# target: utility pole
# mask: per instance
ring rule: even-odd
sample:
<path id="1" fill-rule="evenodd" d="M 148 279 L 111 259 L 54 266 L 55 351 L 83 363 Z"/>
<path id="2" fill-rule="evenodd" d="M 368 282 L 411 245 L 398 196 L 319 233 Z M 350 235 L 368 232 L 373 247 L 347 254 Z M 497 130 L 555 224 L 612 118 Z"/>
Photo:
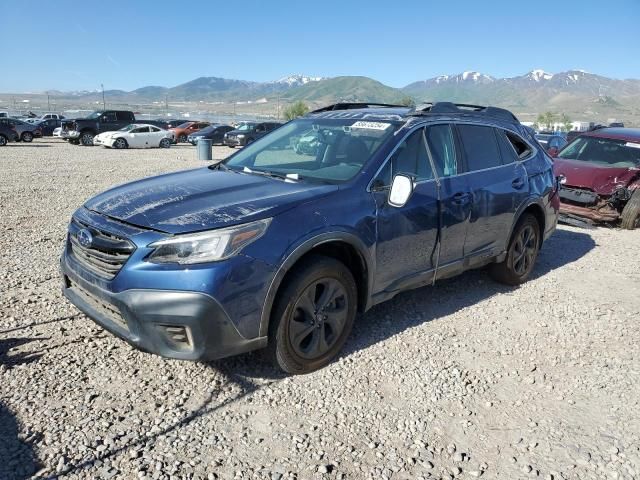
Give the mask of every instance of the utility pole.
<path id="1" fill-rule="evenodd" d="M 47 93 L 47 99 L 48 107 L 48 111 L 51 111 L 50 102 L 50 96 L 48 91 Z"/>
<path id="2" fill-rule="evenodd" d="M 166 94 L 165 97 L 165 105 L 166 113 L 167 117 L 169 115 L 168 108 L 168 94 Z"/>
<path id="3" fill-rule="evenodd" d="M 106 110 L 105 94 L 104 91 L 104 86 L 101 82 L 102 93 L 103 103 L 103 109 Z"/>
<path id="4" fill-rule="evenodd" d="M 279 120 L 280 106 L 280 96 L 278 93 L 277 100 L 277 105 L 276 116 L 276 120 Z"/>

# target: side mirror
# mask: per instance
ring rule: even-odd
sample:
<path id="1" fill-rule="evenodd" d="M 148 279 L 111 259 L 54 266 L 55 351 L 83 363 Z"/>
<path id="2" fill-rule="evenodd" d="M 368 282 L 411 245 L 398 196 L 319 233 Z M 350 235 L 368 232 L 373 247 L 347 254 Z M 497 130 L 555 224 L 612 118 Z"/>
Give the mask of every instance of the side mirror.
<path id="1" fill-rule="evenodd" d="M 401 207 L 405 205 L 409 199 L 413 191 L 414 185 L 412 178 L 403 174 L 399 174 L 394 177 L 391 187 L 388 199 L 389 205 L 395 207 Z"/>
<path id="2" fill-rule="evenodd" d="M 557 147 L 552 147 L 548 149 L 547 152 L 552 158 L 556 158 L 558 154 L 558 150 L 559 151 Z"/>
<path id="3" fill-rule="evenodd" d="M 561 185 L 565 184 L 567 180 L 565 175 L 561 174 L 560 174 L 556 176 L 556 190 L 559 190 L 561 187 Z"/>

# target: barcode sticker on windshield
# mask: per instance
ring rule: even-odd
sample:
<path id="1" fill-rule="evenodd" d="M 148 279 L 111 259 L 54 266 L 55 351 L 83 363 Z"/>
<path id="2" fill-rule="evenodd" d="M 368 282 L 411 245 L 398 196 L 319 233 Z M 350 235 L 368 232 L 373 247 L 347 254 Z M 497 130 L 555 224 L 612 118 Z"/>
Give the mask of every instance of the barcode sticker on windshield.
<path id="1" fill-rule="evenodd" d="M 358 121 L 351 125 L 351 129 L 365 129 L 380 130 L 384 130 L 388 128 L 392 124 L 388 123 L 378 122 Z"/>
<path id="2" fill-rule="evenodd" d="M 640 143 L 626 142 L 625 145 L 627 147 L 636 148 L 640 149 Z"/>

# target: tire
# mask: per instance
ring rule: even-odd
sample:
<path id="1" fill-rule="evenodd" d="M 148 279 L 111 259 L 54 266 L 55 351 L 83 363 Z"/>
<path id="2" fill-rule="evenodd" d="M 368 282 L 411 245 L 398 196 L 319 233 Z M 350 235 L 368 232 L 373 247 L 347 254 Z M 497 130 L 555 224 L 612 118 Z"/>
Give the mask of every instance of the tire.
<path id="1" fill-rule="evenodd" d="M 188 142 L 187 141 L 187 136 L 185 134 L 181 134 L 178 138 L 177 142 L 182 143 Z"/>
<path id="2" fill-rule="evenodd" d="M 93 146 L 93 141 L 94 135 L 90 132 L 83 132 L 80 137 L 79 140 L 80 144 L 84 146 Z"/>
<path id="3" fill-rule="evenodd" d="M 640 188 L 633 191 L 631 197 L 623 209 L 621 215 L 621 227 L 625 229 L 632 230 L 640 227 Z"/>
<path id="4" fill-rule="evenodd" d="M 170 147 L 172 143 L 170 139 L 168 138 L 164 138 L 160 140 L 159 147 L 162 148 L 170 148 Z"/>
<path id="5" fill-rule="evenodd" d="M 125 139 L 123 138 L 118 138 L 114 141 L 113 146 L 113 148 L 118 149 L 123 149 L 128 148 L 128 145 Z"/>
<path id="6" fill-rule="evenodd" d="M 342 263 L 332 258 L 317 255 L 313 255 L 294 269 L 278 294 L 272 313 L 269 329 L 269 343 L 266 352 L 276 367 L 290 374 L 301 374 L 311 372 L 328 364 L 342 348 L 352 328 L 357 309 L 357 293 L 355 281 L 349 269 Z"/>
<path id="7" fill-rule="evenodd" d="M 231 145 L 227 145 L 229 148 L 234 149 L 235 149 L 235 146 Z"/>
<path id="8" fill-rule="evenodd" d="M 4 135 L 0 135 L 0 146 L 6 146 L 8 142 L 8 140 Z"/>
<path id="9" fill-rule="evenodd" d="M 29 143 L 33 141 L 33 134 L 30 132 L 24 132 L 21 137 L 21 140 L 27 143 Z"/>
<path id="10" fill-rule="evenodd" d="M 532 214 L 524 214 L 518 221 L 512 235 L 507 252 L 505 260 L 503 262 L 492 264 L 489 271 L 494 280 L 508 285 L 515 286 L 522 284 L 526 281 L 534 267 L 537 256 L 540 248 L 541 240 L 540 228 L 537 220 Z"/>
<path id="11" fill-rule="evenodd" d="M 69 143 L 75 145 L 79 145 L 80 143 L 81 142 L 77 139 L 68 139 Z"/>

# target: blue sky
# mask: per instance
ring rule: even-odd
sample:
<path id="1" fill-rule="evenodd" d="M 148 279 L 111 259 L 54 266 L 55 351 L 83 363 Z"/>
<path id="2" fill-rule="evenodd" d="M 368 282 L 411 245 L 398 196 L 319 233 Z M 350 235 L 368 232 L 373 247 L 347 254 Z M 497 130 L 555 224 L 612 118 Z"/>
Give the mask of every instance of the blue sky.
<path id="1" fill-rule="evenodd" d="M 87 89 L 97 89 L 103 82 L 106 89 L 133 89 L 147 85 L 173 86 L 205 75 L 267 82 L 296 72 L 314 76 L 365 75 L 396 87 L 441 74 L 475 70 L 498 77 L 519 75 L 538 67 L 554 73 L 574 68 L 617 78 L 640 78 L 640 0 L 612 0 L 602 2 L 567 0 L 509 1 L 505 0 L 391 1 L 329 0 L 305 1 L 251 0 L 219 2 L 207 1 L 42 1 L 23 0 L 3 2 L 0 35 L 4 53 L 0 72 L 0 92 Z"/>

